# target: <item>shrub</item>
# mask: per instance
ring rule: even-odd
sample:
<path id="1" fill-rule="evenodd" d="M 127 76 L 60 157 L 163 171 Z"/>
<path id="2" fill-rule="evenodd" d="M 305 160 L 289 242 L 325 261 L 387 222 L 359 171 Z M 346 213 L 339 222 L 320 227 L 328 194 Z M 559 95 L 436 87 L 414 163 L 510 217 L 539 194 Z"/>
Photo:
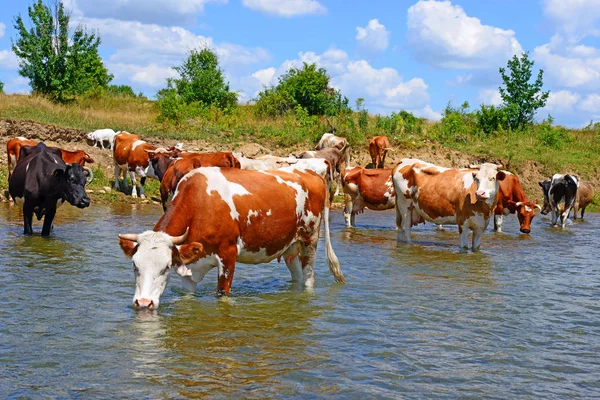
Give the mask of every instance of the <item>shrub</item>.
<path id="1" fill-rule="evenodd" d="M 481 108 L 475 113 L 478 129 L 487 135 L 490 135 L 497 131 L 509 128 L 508 127 L 508 116 L 505 111 L 504 108 L 500 107 L 481 105 Z"/>
<path id="2" fill-rule="evenodd" d="M 255 114 L 259 117 L 263 118 L 268 117 L 279 117 L 293 110 L 297 104 L 290 94 L 286 91 L 280 90 L 274 88 L 266 89 L 260 93 L 255 105 Z"/>
<path id="3" fill-rule="evenodd" d="M 564 143 L 572 143 L 574 140 L 568 133 L 566 129 L 562 127 L 552 127 L 553 118 L 549 115 L 547 119 L 537 126 L 537 136 L 540 141 L 544 146 L 559 150 Z"/>

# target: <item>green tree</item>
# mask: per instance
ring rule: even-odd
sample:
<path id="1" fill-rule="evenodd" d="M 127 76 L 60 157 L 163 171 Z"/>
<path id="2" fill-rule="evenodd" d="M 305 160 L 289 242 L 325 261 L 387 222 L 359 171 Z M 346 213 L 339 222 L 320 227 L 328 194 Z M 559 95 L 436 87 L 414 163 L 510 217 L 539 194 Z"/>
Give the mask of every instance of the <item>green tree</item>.
<path id="1" fill-rule="evenodd" d="M 536 110 L 545 106 L 547 100 L 549 95 L 549 91 L 542 92 L 543 80 L 543 70 L 540 69 L 535 82 L 531 83 L 533 61 L 529 60 L 528 53 L 524 52 L 519 58 L 516 54 L 507 62 L 507 69 L 503 68 L 499 69 L 503 82 L 503 87 L 499 87 L 500 94 L 504 102 L 503 106 L 508 118 L 508 123 L 511 129 L 517 129 L 533 123 Z"/>
<path id="2" fill-rule="evenodd" d="M 348 98 L 342 96 L 340 92 L 330 87 L 330 79 L 325 68 L 318 68 L 316 64 L 303 63 L 302 69 L 291 67 L 284 75 L 279 78 L 279 82 L 276 86 L 267 88 L 259 94 L 256 104 L 257 113 L 261 115 L 276 116 L 300 106 L 307 111 L 309 115 L 333 115 L 350 110 Z"/>
<path id="3" fill-rule="evenodd" d="M 4 85 L 4 84 L 1 80 L 0 82 L 0 93 L 3 93 Z"/>
<path id="4" fill-rule="evenodd" d="M 219 67 L 219 61 L 217 53 L 209 48 L 205 48 L 198 50 L 192 50 L 187 58 L 182 65 L 173 68 L 179 73 L 179 78 L 170 78 L 167 82 L 167 90 L 174 89 L 177 95 L 182 99 L 183 103 L 188 104 L 199 102 L 209 106 L 213 105 L 223 109 L 232 108 L 237 104 L 237 93 L 230 91 L 229 85 L 225 80 L 223 72 Z"/>
<path id="5" fill-rule="evenodd" d="M 19 58 L 20 69 L 19 74 L 29 80 L 33 92 L 50 96 L 53 100 L 61 102 L 72 99 L 75 95 L 83 93 L 97 87 L 107 87 L 113 76 L 109 74 L 100 57 L 98 51 L 101 39 L 97 33 L 87 32 L 83 26 L 77 26 L 69 39 L 69 23 L 70 17 L 65 11 L 63 2 L 58 0 L 54 3 L 53 8 L 43 4 L 42 0 L 38 1 L 28 8 L 28 14 L 33 24 L 33 28 L 27 29 L 20 14 L 15 18 L 14 25 L 17 35 L 16 41 L 12 41 L 12 49 Z"/>

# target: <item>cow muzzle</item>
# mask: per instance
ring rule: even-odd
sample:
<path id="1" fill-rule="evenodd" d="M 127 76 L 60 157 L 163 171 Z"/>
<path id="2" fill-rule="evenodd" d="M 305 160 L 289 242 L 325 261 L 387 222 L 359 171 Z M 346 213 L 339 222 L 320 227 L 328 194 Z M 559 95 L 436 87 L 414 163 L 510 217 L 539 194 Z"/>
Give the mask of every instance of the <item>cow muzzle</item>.
<path id="1" fill-rule="evenodd" d="M 529 234 L 530 233 L 530 229 L 526 228 L 520 228 L 520 231 L 525 234 Z"/>
<path id="2" fill-rule="evenodd" d="M 489 193 L 485 191 L 481 190 L 480 190 L 476 192 L 476 198 L 479 200 L 485 200 L 489 198 Z"/>
<path id="3" fill-rule="evenodd" d="M 139 309 L 145 309 L 143 308 L 151 309 L 151 310 L 155 308 L 155 304 L 154 304 L 153 300 L 143 298 L 141 299 L 135 299 L 134 302 L 134 306 Z"/>
<path id="4" fill-rule="evenodd" d="M 86 197 L 84 198 L 83 198 L 75 205 L 79 208 L 85 208 L 89 206 L 90 204 L 90 199 Z"/>

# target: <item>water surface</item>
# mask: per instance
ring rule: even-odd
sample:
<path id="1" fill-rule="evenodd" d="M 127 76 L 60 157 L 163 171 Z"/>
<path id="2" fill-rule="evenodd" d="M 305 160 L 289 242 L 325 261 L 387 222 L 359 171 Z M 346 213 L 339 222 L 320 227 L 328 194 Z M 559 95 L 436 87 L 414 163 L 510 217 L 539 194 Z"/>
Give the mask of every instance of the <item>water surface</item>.
<path id="1" fill-rule="evenodd" d="M 292 398 L 540 398 L 600 398 L 600 274 L 597 258 L 600 215 L 588 213 L 585 222 L 570 223 L 565 231 L 549 227 L 549 219 L 535 217 L 531 235 L 519 235 L 515 216 L 505 218 L 504 233 L 485 233 L 481 252 L 460 251 L 455 226 L 439 233 L 432 224 L 413 229 L 414 245 L 396 244 L 393 212 L 367 212 L 356 217 L 358 228 L 345 229 L 341 212 L 332 213 L 332 241 L 348 284 L 335 284 L 326 265 L 322 240 L 319 246 L 314 291 L 299 290 L 290 284 L 289 272 L 283 263 L 254 266 L 237 265 L 230 298 L 215 298 L 216 270 L 209 273 L 193 295 L 182 291 L 179 278 L 173 274 L 157 312 L 137 312 L 130 307 L 134 290 L 132 266 L 119 249 L 116 233 L 150 230 L 161 215 L 160 207 L 144 205 L 93 206 L 83 211 L 65 205 L 59 210 L 51 238 L 40 238 L 41 225 L 34 226 L 35 237 L 23 237 L 21 211 L 2 203 L 0 213 L 0 398 Z"/>

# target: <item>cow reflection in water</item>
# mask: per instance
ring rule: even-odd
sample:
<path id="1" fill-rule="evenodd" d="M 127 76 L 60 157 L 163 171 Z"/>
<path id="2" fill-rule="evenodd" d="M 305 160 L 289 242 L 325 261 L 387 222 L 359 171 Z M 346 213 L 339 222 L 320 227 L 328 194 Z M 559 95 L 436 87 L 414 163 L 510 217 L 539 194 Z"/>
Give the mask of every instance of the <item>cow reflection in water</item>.
<path id="1" fill-rule="evenodd" d="M 233 298 L 224 298 L 216 302 L 200 302 L 196 299 L 182 298 L 172 304 L 172 313 L 165 318 L 166 329 L 165 342 L 170 358 L 176 358 L 176 362 L 169 362 L 169 383 L 184 397 L 194 397 L 219 393 L 219 397 L 230 398 L 248 398 L 249 384 L 260 389 L 260 398 L 280 398 L 282 393 L 294 393 L 298 391 L 296 374 L 312 370 L 312 366 L 330 361 L 330 354 L 314 351 L 319 345 L 313 321 L 321 318 L 324 309 L 334 308 L 338 300 L 334 290 L 326 292 L 332 302 L 324 307 L 323 298 L 306 291 L 300 292 L 292 291 L 264 294 L 261 288 L 251 285 L 245 287 L 243 293 Z"/>

